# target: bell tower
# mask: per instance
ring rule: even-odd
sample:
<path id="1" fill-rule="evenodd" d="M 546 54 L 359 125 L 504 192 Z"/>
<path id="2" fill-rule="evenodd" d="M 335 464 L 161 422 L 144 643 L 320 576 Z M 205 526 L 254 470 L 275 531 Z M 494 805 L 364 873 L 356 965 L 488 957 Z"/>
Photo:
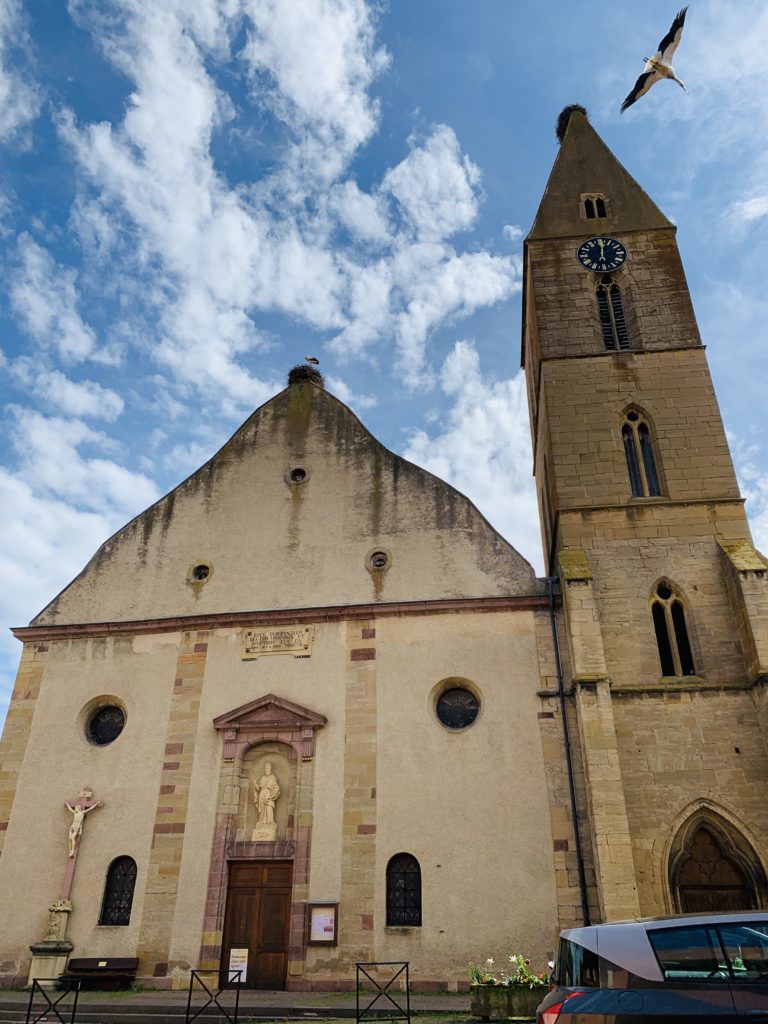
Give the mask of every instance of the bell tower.
<path id="1" fill-rule="evenodd" d="M 679 911 L 696 899 L 680 886 L 671 852 L 696 814 L 721 838 L 724 858 L 729 844 L 744 850 L 753 863 L 752 902 L 764 899 L 768 812 L 758 793 L 768 780 L 766 751 L 768 652 L 768 562 L 754 549 L 676 242 L 676 228 L 615 158 L 590 124 L 582 107 L 563 110 L 558 126 L 560 148 L 525 248 L 522 359 L 526 374 L 542 532 L 548 574 L 559 579 L 567 704 L 578 739 L 574 768 L 583 789 L 582 828 L 593 885 L 589 897 L 593 920 L 606 920 Z M 715 910 L 726 898 L 710 888 L 699 898 Z"/>

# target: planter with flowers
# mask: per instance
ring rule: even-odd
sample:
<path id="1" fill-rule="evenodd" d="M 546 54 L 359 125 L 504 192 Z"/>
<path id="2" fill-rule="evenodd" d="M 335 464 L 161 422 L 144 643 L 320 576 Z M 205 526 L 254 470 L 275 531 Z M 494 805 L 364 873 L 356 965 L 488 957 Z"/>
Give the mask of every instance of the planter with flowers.
<path id="1" fill-rule="evenodd" d="M 521 954 L 508 956 L 509 965 L 507 969 L 495 971 L 493 958 L 487 959 L 483 968 L 473 963 L 469 965 L 470 987 L 470 1013 L 484 1021 L 505 1019 L 511 1017 L 534 1017 L 536 1009 L 546 993 L 548 985 L 546 973 L 536 974 L 531 968 L 530 961 Z"/>

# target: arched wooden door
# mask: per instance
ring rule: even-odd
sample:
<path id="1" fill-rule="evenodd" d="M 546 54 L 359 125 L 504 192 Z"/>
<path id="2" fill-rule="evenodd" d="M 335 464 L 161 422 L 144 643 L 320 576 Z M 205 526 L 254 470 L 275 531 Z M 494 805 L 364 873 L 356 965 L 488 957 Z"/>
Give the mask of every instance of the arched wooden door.
<path id="1" fill-rule="evenodd" d="M 757 909 L 759 904 L 754 880 L 749 877 L 746 868 L 739 864 L 717 829 L 702 822 L 690 835 L 682 854 L 678 859 L 673 886 L 676 891 L 679 908 L 682 913 L 703 913 Z"/>

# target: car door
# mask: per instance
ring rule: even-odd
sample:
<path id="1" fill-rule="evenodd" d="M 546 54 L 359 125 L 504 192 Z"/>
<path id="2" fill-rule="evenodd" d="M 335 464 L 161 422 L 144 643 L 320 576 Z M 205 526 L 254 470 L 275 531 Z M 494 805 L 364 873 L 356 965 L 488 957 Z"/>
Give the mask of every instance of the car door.
<path id="1" fill-rule="evenodd" d="M 764 921 L 751 921 L 740 923 L 718 925 L 720 940 L 727 956 L 732 974 L 732 987 L 734 1002 L 741 1019 L 757 1022 L 764 1021 L 768 1024 L 768 918 Z"/>

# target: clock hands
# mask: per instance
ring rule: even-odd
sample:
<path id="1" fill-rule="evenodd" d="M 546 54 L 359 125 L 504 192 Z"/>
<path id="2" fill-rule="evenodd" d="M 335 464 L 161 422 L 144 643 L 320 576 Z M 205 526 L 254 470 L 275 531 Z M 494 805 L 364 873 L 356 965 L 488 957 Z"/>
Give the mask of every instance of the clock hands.
<path id="1" fill-rule="evenodd" d="M 612 272 L 625 263 L 627 256 L 626 250 L 620 242 L 610 237 L 594 237 L 583 242 L 577 251 L 577 256 L 579 260 L 586 269 L 599 273 Z"/>

